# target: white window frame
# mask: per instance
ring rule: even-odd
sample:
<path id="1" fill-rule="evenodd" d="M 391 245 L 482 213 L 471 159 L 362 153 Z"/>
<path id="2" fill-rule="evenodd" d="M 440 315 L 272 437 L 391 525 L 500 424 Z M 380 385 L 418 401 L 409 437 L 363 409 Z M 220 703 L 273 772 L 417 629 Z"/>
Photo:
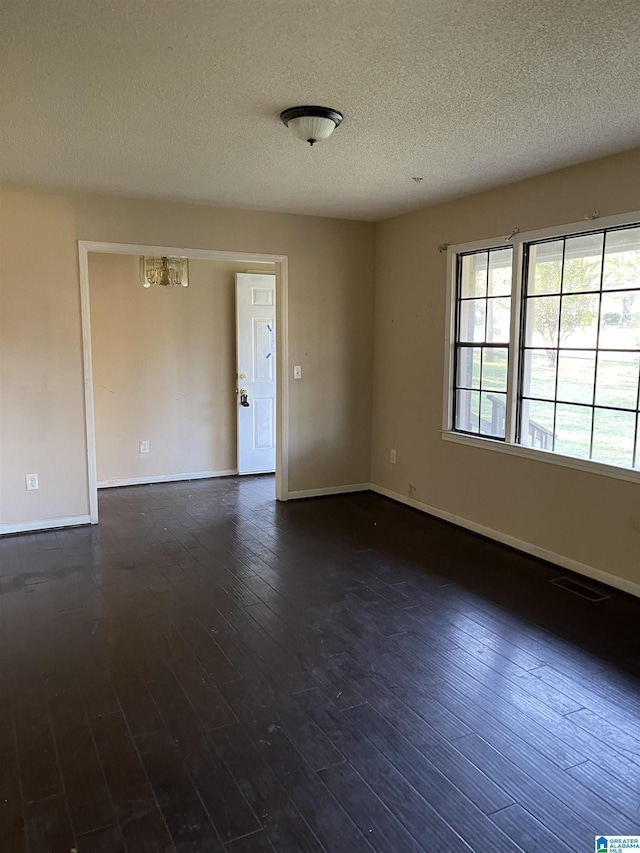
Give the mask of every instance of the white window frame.
<path id="1" fill-rule="evenodd" d="M 630 469 L 592 460 L 569 456 L 553 451 L 530 447 L 516 443 L 519 364 L 521 345 L 520 336 L 522 305 L 523 261 L 525 244 L 555 237 L 561 238 L 640 222 L 640 210 L 627 213 L 577 222 L 548 228 L 462 244 L 451 245 L 447 249 L 447 283 L 445 349 L 445 374 L 443 404 L 442 438 L 447 441 L 545 462 L 578 470 L 586 471 L 640 484 L 640 470 Z M 508 346 L 508 364 L 505 440 L 459 432 L 453 429 L 453 406 L 456 298 L 457 292 L 457 259 L 460 254 L 503 247 L 512 245 L 513 249 L 510 340 Z"/>

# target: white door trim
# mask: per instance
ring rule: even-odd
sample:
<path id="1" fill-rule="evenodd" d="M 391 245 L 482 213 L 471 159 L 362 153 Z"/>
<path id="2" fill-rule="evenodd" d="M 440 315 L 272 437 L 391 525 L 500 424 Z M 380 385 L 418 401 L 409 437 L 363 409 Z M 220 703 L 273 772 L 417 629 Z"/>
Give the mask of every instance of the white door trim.
<path id="1" fill-rule="evenodd" d="M 288 255 L 236 252 L 178 247 L 167 247 L 78 240 L 81 309 L 86 438 L 88 486 L 90 517 L 92 525 L 98 522 L 97 472 L 92 360 L 88 255 L 92 252 L 113 254 L 173 256 L 184 257 L 191 259 L 221 261 L 255 264 L 267 263 L 276 265 L 276 326 L 278 333 L 276 340 L 276 417 L 277 421 L 276 452 L 276 499 L 283 501 L 288 500 L 289 393 L 288 384 Z"/>

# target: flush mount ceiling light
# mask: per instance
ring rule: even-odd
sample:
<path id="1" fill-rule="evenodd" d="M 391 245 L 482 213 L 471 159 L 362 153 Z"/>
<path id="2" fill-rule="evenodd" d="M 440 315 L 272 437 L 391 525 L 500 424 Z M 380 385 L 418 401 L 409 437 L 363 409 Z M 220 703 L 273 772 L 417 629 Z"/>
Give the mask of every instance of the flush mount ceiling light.
<path id="1" fill-rule="evenodd" d="M 187 288 L 189 284 L 188 275 L 188 260 L 183 258 L 140 256 L 140 277 L 142 285 L 146 288 L 156 285 L 166 287 L 172 287 L 180 285 Z"/>
<path id="2" fill-rule="evenodd" d="M 307 142 L 312 146 L 317 142 L 328 138 L 343 120 L 343 115 L 336 110 L 327 107 L 306 105 L 289 108 L 283 111 L 280 115 L 281 120 L 292 132 L 296 138 Z"/>

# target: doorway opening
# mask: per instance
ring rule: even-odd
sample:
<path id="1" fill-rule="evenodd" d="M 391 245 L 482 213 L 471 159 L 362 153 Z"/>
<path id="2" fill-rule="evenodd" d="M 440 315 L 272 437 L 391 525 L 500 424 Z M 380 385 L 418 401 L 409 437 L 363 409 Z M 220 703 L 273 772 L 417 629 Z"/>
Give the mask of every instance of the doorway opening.
<path id="1" fill-rule="evenodd" d="M 98 488 L 248 473 L 275 472 L 275 498 L 288 499 L 287 288 L 287 256 L 79 241 L 88 482 L 91 524 L 98 521 Z M 190 261 L 190 290 L 158 288 L 143 289 L 136 276 L 139 256 L 183 257 Z M 228 434 L 214 455 L 207 429 L 214 430 L 214 419 Z M 225 393 L 214 406 L 209 380 L 217 378 Z M 219 276 L 224 273 L 224 293 L 216 294 L 213 307 L 213 270 Z M 188 312 L 180 301 L 180 297 L 190 297 Z M 208 332 L 207 318 L 218 324 Z M 155 442 L 146 433 L 153 429 L 158 437 Z"/>

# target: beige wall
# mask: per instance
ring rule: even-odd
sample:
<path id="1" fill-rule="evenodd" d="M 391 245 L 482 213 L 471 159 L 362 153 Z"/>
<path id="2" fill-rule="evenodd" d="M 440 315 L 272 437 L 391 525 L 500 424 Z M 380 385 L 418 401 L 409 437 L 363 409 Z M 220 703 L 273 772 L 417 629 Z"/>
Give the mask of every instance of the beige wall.
<path id="1" fill-rule="evenodd" d="M 578 221 L 597 208 L 603 216 L 640 208 L 640 153 L 636 150 L 385 221 L 376 227 L 363 223 L 89 195 L 60 195 L 10 188 L 3 194 L 0 338 L 0 523 L 12 524 L 88 513 L 77 239 L 287 254 L 290 260 L 290 363 L 303 365 L 303 381 L 290 381 L 290 490 L 300 490 L 368 481 L 494 531 L 639 584 L 640 578 L 640 503 L 637 484 L 471 447 L 451 444 L 441 439 L 446 277 L 445 255 L 437 253 L 437 244 L 465 242 L 508 234 L 516 225 L 523 231 Z M 25 492 L 24 474 L 36 471 L 42 484 L 38 492 Z M 375 349 L 372 336 L 374 240 L 375 244 Z M 397 465 L 389 465 L 389 448 L 397 449 Z M 372 353 L 374 402 L 371 419 Z"/>
<path id="2" fill-rule="evenodd" d="M 226 472 L 236 469 L 235 273 L 247 271 L 247 264 L 194 260 L 189 263 L 190 288 L 142 288 L 139 279 L 139 260 L 137 256 L 93 253 L 89 255 L 89 268 L 97 473 L 98 482 L 211 472 Z M 150 454 L 139 454 L 139 440 L 150 440 Z M 275 266 L 262 265 L 261 271 L 275 273 Z"/>
<path id="3" fill-rule="evenodd" d="M 289 486 L 292 491 L 368 481 L 370 463 L 372 300 L 375 225 L 366 223 L 94 195 L 63 195 L 8 186 L 2 193 L 0 211 L 2 302 L 0 306 L 1 373 L 0 378 L 0 524 L 38 523 L 48 519 L 86 515 L 89 509 L 84 424 L 82 350 L 77 239 L 158 246 L 167 245 L 241 252 L 283 254 L 289 256 L 289 351 L 291 364 L 302 364 L 303 380 L 290 382 Z M 35 471 L 40 475 L 40 491 L 25 492 L 24 475 Z"/>
<path id="4" fill-rule="evenodd" d="M 456 244 L 509 234 L 517 225 L 522 232 L 581 220 L 596 209 L 603 216 L 640 209 L 640 152 L 635 151 L 600 160 L 388 220 L 377 226 L 375 317 L 374 411 L 372 481 L 392 491 L 515 538 L 630 581 L 640 583 L 640 486 L 632 483 L 472 447 L 444 442 L 441 437 L 443 384 L 446 277 L 446 254 L 439 254 L 436 247 L 443 242 Z M 390 465 L 388 453 L 393 446 L 397 452 L 397 465 Z"/>

